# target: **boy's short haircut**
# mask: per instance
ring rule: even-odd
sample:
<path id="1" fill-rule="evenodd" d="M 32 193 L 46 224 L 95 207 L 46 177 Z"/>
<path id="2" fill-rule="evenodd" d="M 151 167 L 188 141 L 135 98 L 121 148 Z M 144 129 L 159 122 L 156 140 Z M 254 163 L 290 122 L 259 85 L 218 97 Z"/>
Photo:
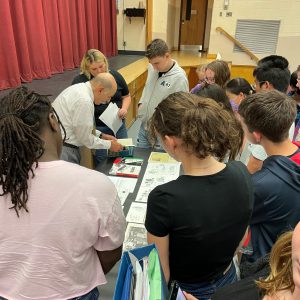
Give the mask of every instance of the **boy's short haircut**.
<path id="1" fill-rule="evenodd" d="M 288 60 L 281 56 L 274 55 L 270 55 L 262 59 L 258 62 L 258 66 L 253 70 L 253 75 L 257 80 L 261 84 L 267 81 L 277 90 L 286 93 L 289 85 L 290 79 L 291 74 L 288 68 Z"/>
<path id="2" fill-rule="evenodd" d="M 269 68 L 280 68 L 284 69 L 288 68 L 289 64 L 288 60 L 285 57 L 277 55 L 269 55 L 259 60 L 257 64 L 259 66 L 263 65 Z"/>
<path id="3" fill-rule="evenodd" d="M 145 55 L 148 59 L 151 59 L 155 57 L 162 56 L 163 56 L 169 52 L 168 46 L 164 40 L 160 39 L 155 39 L 149 44 L 148 44 Z"/>
<path id="4" fill-rule="evenodd" d="M 256 131 L 264 135 L 269 140 L 275 143 L 281 142 L 288 138 L 289 134 L 289 130 L 296 117 L 296 103 L 284 94 L 275 90 L 258 93 L 247 97 L 240 104 L 238 112 L 243 119 L 250 132 Z"/>

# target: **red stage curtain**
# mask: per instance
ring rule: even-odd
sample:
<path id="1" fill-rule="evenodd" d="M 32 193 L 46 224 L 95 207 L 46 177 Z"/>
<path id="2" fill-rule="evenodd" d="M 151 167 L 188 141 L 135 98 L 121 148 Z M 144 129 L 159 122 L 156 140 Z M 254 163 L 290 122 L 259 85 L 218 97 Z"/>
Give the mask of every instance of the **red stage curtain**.
<path id="1" fill-rule="evenodd" d="M 116 20 L 116 1 L 100 0 L 1 0 L 0 11 L 0 55 L 1 59 L 0 70 L 0 90 L 18 86 L 23 82 L 28 82 L 38 78 L 46 78 L 56 73 L 79 66 L 83 54 L 90 48 L 100 49 L 108 57 L 117 55 Z"/>

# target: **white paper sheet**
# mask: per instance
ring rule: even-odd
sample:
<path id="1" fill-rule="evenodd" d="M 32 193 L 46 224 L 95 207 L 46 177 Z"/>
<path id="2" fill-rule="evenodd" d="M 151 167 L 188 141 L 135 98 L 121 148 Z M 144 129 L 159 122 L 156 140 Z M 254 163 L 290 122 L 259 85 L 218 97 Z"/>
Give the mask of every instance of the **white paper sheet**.
<path id="1" fill-rule="evenodd" d="M 141 299 L 146 300 L 148 300 L 150 295 L 150 287 L 148 275 L 148 257 L 144 257 L 143 260 L 143 298 Z"/>
<path id="2" fill-rule="evenodd" d="M 142 299 L 143 291 L 143 272 L 140 264 L 138 260 L 133 254 L 129 252 L 128 254 L 133 268 L 133 272 L 135 275 L 134 298 L 133 296 L 133 299 L 136 300 L 140 300 Z"/>
<path id="3" fill-rule="evenodd" d="M 107 125 L 114 133 L 116 136 L 116 133 L 120 128 L 122 124 L 122 119 L 119 118 L 118 115 L 119 108 L 118 107 L 115 103 L 110 102 L 110 103 L 103 113 L 99 116 L 99 119 Z"/>
<path id="4" fill-rule="evenodd" d="M 108 177 L 113 183 L 118 191 L 125 191 L 129 193 L 133 193 L 137 182 L 137 179 L 135 178 L 127 178 L 112 176 L 108 176 Z"/>
<path id="5" fill-rule="evenodd" d="M 142 202 L 146 203 L 148 199 L 149 193 L 157 186 L 168 182 L 177 178 L 178 178 L 180 170 L 180 164 L 176 163 L 175 164 L 167 163 L 148 163 L 147 168 L 140 187 L 135 201 Z"/>
<path id="6" fill-rule="evenodd" d="M 167 153 L 161 152 L 151 152 L 150 156 L 148 160 L 149 163 L 175 163 L 180 164 L 180 162 L 178 162 Z"/>
<path id="7" fill-rule="evenodd" d="M 144 225 L 142 224 L 132 223 L 128 223 L 125 234 L 125 237 L 123 245 L 123 251 L 128 251 L 134 248 L 145 246 L 147 245 L 147 232 Z"/>
<path id="8" fill-rule="evenodd" d="M 117 140 L 121 145 L 126 146 L 134 146 L 134 144 L 132 138 L 126 138 L 122 139 L 119 139 Z"/>
<path id="9" fill-rule="evenodd" d="M 125 200 L 126 202 L 126 200 L 128 196 L 130 194 L 125 191 L 118 191 L 118 196 L 121 204 L 123 207 Z"/>
<path id="10" fill-rule="evenodd" d="M 180 169 L 180 164 L 176 163 L 148 163 L 145 175 L 150 176 L 166 176 L 164 175 L 170 176 L 174 176 L 174 180 L 175 179 L 178 177 Z"/>
<path id="11" fill-rule="evenodd" d="M 144 224 L 146 213 L 146 204 L 144 203 L 132 202 L 132 203 L 128 212 L 126 219 L 127 222 L 137 223 Z"/>

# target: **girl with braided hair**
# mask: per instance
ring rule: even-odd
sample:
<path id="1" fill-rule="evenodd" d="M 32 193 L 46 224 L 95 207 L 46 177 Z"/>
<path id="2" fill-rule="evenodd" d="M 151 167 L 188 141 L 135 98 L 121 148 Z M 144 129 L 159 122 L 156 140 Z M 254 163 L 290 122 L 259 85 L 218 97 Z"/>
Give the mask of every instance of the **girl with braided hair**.
<path id="1" fill-rule="evenodd" d="M 113 185 L 105 175 L 59 159 L 62 147 L 62 139 L 59 120 L 47 97 L 28 90 L 26 87 L 20 87 L 1 99 L 0 114 L 0 299 L 14 299 L 18 300 L 39 299 L 98 299 L 97 286 L 106 283 L 105 275 L 120 258 L 124 235 L 125 221 L 120 203 Z"/>
<path id="2" fill-rule="evenodd" d="M 148 243 L 156 243 L 164 273 L 167 282 L 175 280 L 183 291 L 187 291 L 199 299 L 210 299 L 215 290 L 236 280 L 236 272 L 232 259 L 245 233 L 252 212 L 253 196 L 251 178 L 246 168 L 240 161 L 229 161 L 226 165 L 222 162 L 227 154 L 232 160 L 238 152 L 241 145 L 240 125 L 237 121 L 233 113 L 220 106 L 216 101 L 183 92 L 178 92 L 170 95 L 158 105 L 150 122 L 150 131 L 154 140 L 158 138 L 166 151 L 175 159 L 181 162 L 184 174 L 177 179 L 157 187 L 149 194 L 145 224 L 147 231 Z"/>

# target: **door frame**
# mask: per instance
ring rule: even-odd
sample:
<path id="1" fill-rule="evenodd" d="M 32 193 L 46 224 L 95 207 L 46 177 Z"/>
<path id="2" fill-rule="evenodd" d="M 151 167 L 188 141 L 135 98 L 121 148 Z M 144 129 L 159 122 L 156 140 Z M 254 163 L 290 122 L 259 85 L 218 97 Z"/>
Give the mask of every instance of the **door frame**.
<path id="1" fill-rule="evenodd" d="M 204 25 L 203 38 L 202 36 L 203 40 L 202 50 L 199 49 L 198 51 L 201 52 L 205 51 L 204 50 L 205 37 L 206 27 L 208 7 L 208 1 L 210 0 L 205 0 L 205 12 Z M 181 33 L 182 17 L 183 1 L 185 0 L 181 0 L 180 3 L 180 12 L 179 25 L 179 29 L 178 46 L 178 51 L 180 51 L 181 39 Z M 195 0 L 193 1 L 197 1 L 199 0 Z M 192 1 L 194 0 L 190 0 Z"/>

